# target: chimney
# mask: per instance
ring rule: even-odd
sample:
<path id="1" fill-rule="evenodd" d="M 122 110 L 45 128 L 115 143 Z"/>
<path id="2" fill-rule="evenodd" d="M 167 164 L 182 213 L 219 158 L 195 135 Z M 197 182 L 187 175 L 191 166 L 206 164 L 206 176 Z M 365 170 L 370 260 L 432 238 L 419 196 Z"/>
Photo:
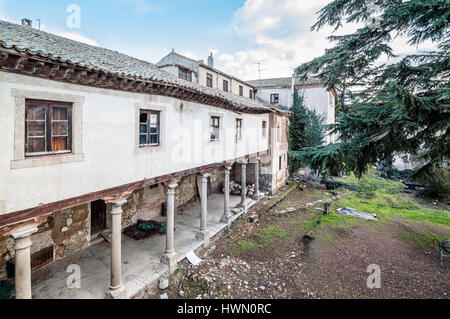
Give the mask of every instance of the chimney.
<path id="1" fill-rule="evenodd" d="M 22 18 L 22 26 L 30 28 L 32 28 L 32 21 L 33 20 L 29 19 L 24 18 L 23 20 Z"/>
<path id="2" fill-rule="evenodd" d="M 214 63 L 213 54 L 212 52 L 208 58 L 208 65 L 211 69 L 212 68 L 214 67 Z"/>

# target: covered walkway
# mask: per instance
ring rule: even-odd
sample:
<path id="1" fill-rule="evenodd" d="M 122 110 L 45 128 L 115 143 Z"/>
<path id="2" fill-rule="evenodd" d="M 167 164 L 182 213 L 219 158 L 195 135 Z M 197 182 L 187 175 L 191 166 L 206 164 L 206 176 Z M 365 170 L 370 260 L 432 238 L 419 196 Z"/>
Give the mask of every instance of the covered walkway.
<path id="1" fill-rule="evenodd" d="M 38 299 L 105 299 L 105 290 L 110 282 L 111 256 L 111 245 L 106 242 L 102 242 L 74 254 L 45 267 L 32 274 L 32 297 Z M 136 241 L 122 234 L 122 279 L 128 298 L 141 298 L 145 296 L 147 288 L 154 286 L 161 275 L 168 274 L 169 269 L 167 265 L 161 262 L 161 256 L 164 252 L 166 247 L 166 235 L 139 241 Z M 184 209 L 183 215 L 176 215 L 175 220 L 174 246 L 178 262 L 184 259 L 188 252 L 197 249 L 203 245 L 204 241 L 199 239 L 197 235 L 200 225 L 201 201 L 196 201 Z M 224 213 L 224 194 L 212 194 L 208 199 L 208 209 L 207 218 L 209 235 L 213 237 L 228 226 L 221 221 Z M 68 289 L 67 282 L 72 273 L 66 271 L 70 265 L 78 265 L 81 272 L 80 288 Z M 241 201 L 241 196 L 230 196 L 230 207 L 236 207 Z M 243 212 L 231 215 L 233 223 Z M 256 202 L 249 200 L 247 207 L 253 206 Z M 160 221 L 166 221 L 163 217 Z"/>

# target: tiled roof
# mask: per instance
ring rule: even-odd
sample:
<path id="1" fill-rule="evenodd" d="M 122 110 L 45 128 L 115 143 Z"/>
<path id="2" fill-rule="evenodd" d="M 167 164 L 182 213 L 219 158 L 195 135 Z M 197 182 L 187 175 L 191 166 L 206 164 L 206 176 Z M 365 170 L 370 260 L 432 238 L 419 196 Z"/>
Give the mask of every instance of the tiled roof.
<path id="1" fill-rule="evenodd" d="M 285 78 L 277 78 L 265 79 L 248 81 L 250 84 L 257 88 L 282 88 L 291 87 L 292 83 L 292 79 L 291 77 L 287 77 Z M 318 79 L 310 79 L 307 81 L 300 81 L 300 79 L 296 78 L 296 83 L 294 84 L 299 86 L 304 85 L 315 85 L 322 84 L 320 80 Z"/>
<path id="2" fill-rule="evenodd" d="M 158 82 L 192 90 L 204 94 L 224 99 L 236 106 L 241 106 L 248 109 L 254 109 L 260 111 L 267 108 L 263 105 L 255 100 L 237 96 L 233 94 L 205 87 L 176 78 L 172 75 L 159 69 L 149 62 L 143 61 L 121 53 L 103 48 L 86 44 L 34 29 L 0 20 L 0 48 L 11 49 L 19 52 L 51 59 L 60 62 L 88 68 L 92 70 L 105 72 L 120 76 L 138 79 Z"/>
<path id="3" fill-rule="evenodd" d="M 248 81 L 244 81 L 233 76 L 225 73 L 219 70 L 204 63 L 204 61 L 202 60 L 197 61 L 184 56 L 179 54 L 174 51 L 170 53 L 155 65 L 161 68 L 167 66 L 174 65 L 183 67 L 192 71 L 198 73 L 199 66 L 209 69 L 224 76 L 238 81 L 249 86 L 253 86 Z"/>
<path id="4" fill-rule="evenodd" d="M 197 70 L 199 66 L 203 61 L 196 61 L 187 57 L 181 55 L 173 51 L 172 52 L 162 59 L 157 63 L 156 62 L 156 67 L 162 67 L 170 65 L 175 65 L 184 67 L 192 71 L 197 71 Z"/>

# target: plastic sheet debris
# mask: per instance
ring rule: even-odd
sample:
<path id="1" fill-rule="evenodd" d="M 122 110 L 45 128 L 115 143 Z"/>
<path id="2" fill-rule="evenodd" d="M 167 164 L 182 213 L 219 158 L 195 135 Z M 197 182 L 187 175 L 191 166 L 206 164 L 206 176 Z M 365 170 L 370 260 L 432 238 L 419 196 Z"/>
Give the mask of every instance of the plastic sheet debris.
<path id="1" fill-rule="evenodd" d="M 376 214 L 371 214 L 357 211 L 356 209 L 350 208 L 341 208 L 337 209 L 337 211 L 338 214 L 342 214 L 357 217 L 362 219 L 378 221 Z"/>
<path id="2" fill-rule="evenodd" d="M 196 266 L 203 261 L 201 259 L 196 255 L 194 251 L 191 251 L 186 254 L 187 261 L 188 260 L 192 265 Z"/>

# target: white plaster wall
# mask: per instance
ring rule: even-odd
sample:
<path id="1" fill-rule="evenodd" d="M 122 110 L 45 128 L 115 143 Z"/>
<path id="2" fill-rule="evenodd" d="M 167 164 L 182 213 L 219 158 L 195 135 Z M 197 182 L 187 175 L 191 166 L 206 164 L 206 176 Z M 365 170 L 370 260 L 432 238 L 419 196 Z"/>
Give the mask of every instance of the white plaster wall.
<path id="1" fill-rule="evenodd" d="M 325 117 L 326 124 L 335 124 L 335 99 L 332 93 L 325 88 L 304 88 L 299 90 L 299 94 L 304 96 L 306 105 L 309 109 L 314 110 Z M 291 88 L 275 88 L 271 89 L 258 89 L 258 97 L 269 103 L 271 94 L 280 94 L 280 105 L 290 108 L 293 108 L 293 97 Z M 327 143 L 335 143 L 335 135 L 329 135 L 327 138 Z"/>
<path id="2" fill-rule="evenodd" d="M 0 72 L 0 208 L 0 214 L 31 208 L 41 204 L 62 200 L 146 179 L 226 160 L 230 160 L 253 153 L 267 151 L 268 147 L 267 139 L 262 139 L 262 120 L 269 120 L 269 114 L 255 115 L 243 113 L 243 141 L 237 144 L 235 140 L 235 120 L 238 115 L 230 111 L 196 103 L 184 102 L 173 98 L 100 89 L 68 84 L 15 74 Z M 63 164 L 16 169 L 11 169 L 11 162 L 14 158 L 14 130 L 15 100 L 11 94 L 13 88 L 18 89 L 74 95 L 84 97 L 82 116 L 82 145 L 83 161 Z M 138 108 L 162 109 L 162 146 L 155 148 L 139 148 L 137 144 Z M 217 142 L 210 142 L 210 115 L 221 115 L 221 139 Z"/>

